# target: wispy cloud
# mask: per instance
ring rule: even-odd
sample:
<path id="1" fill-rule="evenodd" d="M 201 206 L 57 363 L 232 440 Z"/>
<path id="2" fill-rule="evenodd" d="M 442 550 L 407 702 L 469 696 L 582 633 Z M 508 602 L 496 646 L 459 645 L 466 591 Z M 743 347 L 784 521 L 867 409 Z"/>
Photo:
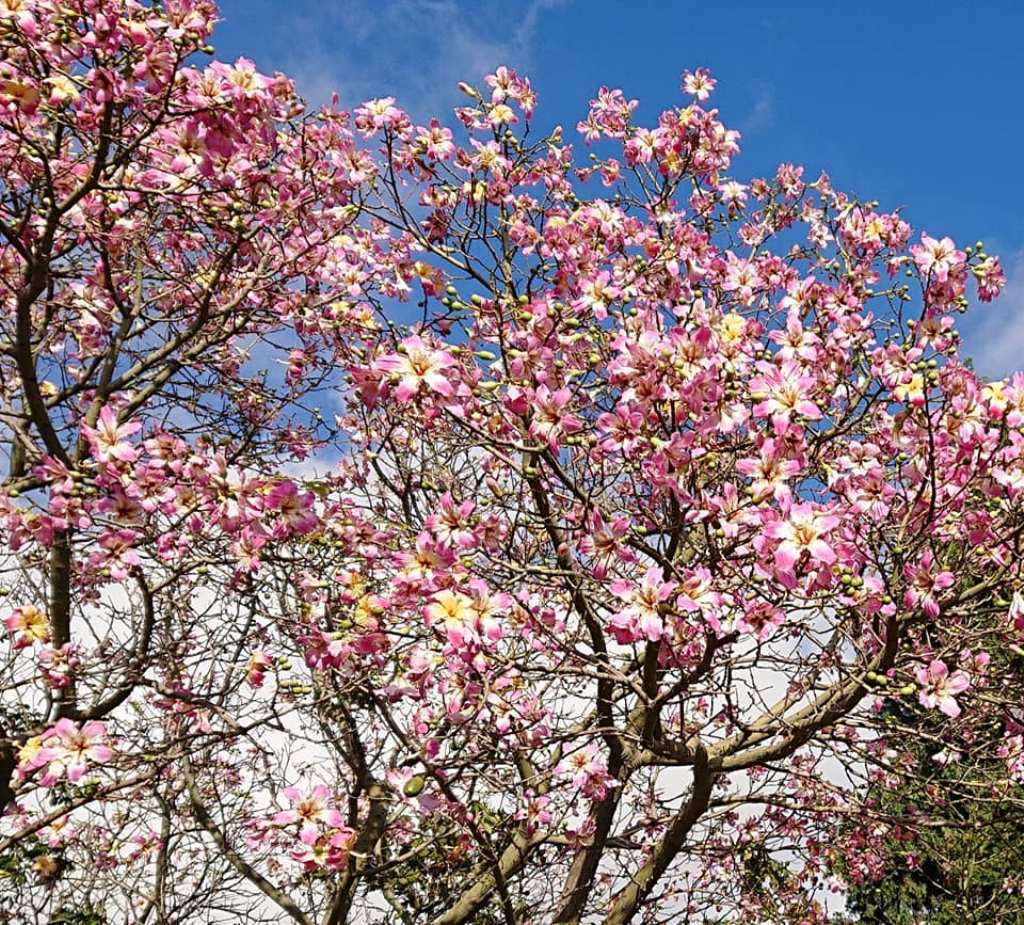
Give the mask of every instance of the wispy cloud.
<path id="1" fill-rule="evenodd" d="M 1007 273 L 1007 286 L 1000 298 L 991 304 L 974 306 L 970 314 L 974 316 L 974 322 L 964 328 L 965 354 L 973 359 L 976 371 L 989 378 L 1003 378 L 1017 370 L 1024 370 L 1024 248 L 1004 262 Z"/>
<path id="2" fill-rule="evenodd" d="M 345 106 L 353 106 L 368 98 L 391 95 L 418 120 L 443 111 L 458 100 L 457 85 L 460 80 L 475 82 L 502 63 L 527 70 L 533 62 L 533 44 L 545 12 L 572 0 L 527 0 L 521 3 L 501 3 L 496 0 L 336 0 L 318 5 L 315 15 L 299 16 L 294 33 L 295 48 L 282 67 L 296 79 L 300 91 L 313 104 L 325 103 L 336 90 Z"/>
<path id="3" fill-rule="evenodd" d="M 774 120 L 775 110 L 775 89 L 773 84 L 767 81 L 758 81 L 752 85 L 753 95 L 753 102 L 750 110 L 740 126 L 745 133 L 749 134 L 763 128 L 770 127 Z"/>

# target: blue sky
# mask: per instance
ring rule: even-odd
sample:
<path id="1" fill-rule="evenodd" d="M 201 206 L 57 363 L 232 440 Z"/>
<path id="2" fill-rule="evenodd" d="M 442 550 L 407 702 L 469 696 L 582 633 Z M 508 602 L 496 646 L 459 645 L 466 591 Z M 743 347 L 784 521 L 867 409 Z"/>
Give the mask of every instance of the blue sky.
<path id="1" fill-rule="evenodd" d="M 374 96 L 393 95 L 419 119 L 457 104 L 456 82 L 475 82 L 501 62 L 529 73 L 540 98 L 538 124 L 574 126 L 599 85 L 617 86 L 641 101 L 640 118 L 652 123 L 661 109 L 680 102 L 679 75 L 684 68 L 709 67 L 720 83 L 713 98 L 726 124 L 744 133 L 733 174 L 739 179 L 769 173 L 782 160 L 803 164 L 811 176 L 825 168 L 838 188 L 899 208 L 916 229 L 950 235 L 962 246 L 983 238 L 989 251 L 1002 255 L 1011 283 L 1001 301 L 975 309 L 963 323 L 969 350 L 982 372 L 996 376 L 1024 366 L 1024 83 L 1021 74 L 1024 4 L 1016 0 L 962 2 L 907 0 L 788 0 L 784 2 L 650 0 L 221 0 L 223 22 L 214 37 L 218 57 L 231 60 L 244 53 L 264 69 L 288 72 L 311 101 L 322 102 L 336 89 L 347 106 Z"/>

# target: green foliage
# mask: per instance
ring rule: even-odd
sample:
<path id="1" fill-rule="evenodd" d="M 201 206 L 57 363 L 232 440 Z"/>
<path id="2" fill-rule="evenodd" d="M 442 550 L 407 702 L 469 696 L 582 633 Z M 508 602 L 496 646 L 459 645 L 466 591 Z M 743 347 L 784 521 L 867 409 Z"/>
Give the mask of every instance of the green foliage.
<path id="1" fill-rule="evenodd" d="M 67 864 L 61 853 L 39 842 L 25 842 L 13 846 L 10 850 L 0 855 L 0 882 L 4 881 L 23 884 L 33 879 L 51 882 L 59 876 Z"/>
<path id="2" fill-rule="evenodd" d="M 482 871 L 479 855 L 474 852 L 472 840 L 451 820 L 439 815 L 426 816 L 421 825 L 423 837 L 416 851 L 409 853 L 401 861 L 384 857 L 380 861 L 394 865 L 385 883 L 380 886 L 395 916 L 396 925 L 430 920 L 442 912 Z M 498 834 L 507 820 L 483 803 L 474 803 L 473 807 L 476 823 L 481 832 L 496 839 L 496 850 L 499 855 L 507 842 Z M 471 920 L 476 925 L 504 925 L 508 921 L 501 897 L 495 892 Z M 509 896 L 516 921 L 527 916 L 528 907 L 518 895 Z M 438 886 L 439 874 L 443 881 L 443 888 Z"/>
<path id="3" fill-rule="evenodd" d="M 920 709 L 913 701 L 887 704 L 886 711 L 901 729 L 899 745 L 915 754 L 917 763 L 897 790 L 876 786 L 869 793 L 879 811 L 904 823 L 880 848 L 887 862 L 887 874 L 879 881 L 855 886 L 848 895 L 848 916 L 842 921 L 867 925 L 1024 925 L 1024 787 L 1006 785 L 1004 761 L 995 753 L 1002 723 L 994 723 L 991 729 L 978 729 L 974 747 L 964 742 L 964 756 L 948 763 L 936 762 L 935 755 L 946 742 L 934 713 Z M 1010 666 L 1010 678 L 1019 678 L 1019 666 Z M 922 733 L 916 740 L 907 734 L 915 731 Z"/>
<path id="4" fill-rule="evenodd" d="M 94 906 L 91 905 L 77 909 L 60 908 L 50 919 L 49 925 L 106 925 L 107 921 L 106 915 Z"/>
<path id="5" fill-rule="evenodd" d="M 982 925 L 1024 925 L 1024 898 L 1019 891 L 1007 891 L 1004 885 L 1007 878 L 1024 872 L 1024 842 L 1021 837 L 1024 814 L 997 802 L 968 810 L 966 802 L 951 808 L 949 823 L 926 831 L 909 843 L 887 845 L 891 865 L 883 880 L 855 888 L 850 894 L 848 907 L 854 921 L 866 925 Z M 917 859 L 913 867 L 905 861 L 909 854 Z M 919 800 L 914 796 L 906 802 L 908 809 Z"/>

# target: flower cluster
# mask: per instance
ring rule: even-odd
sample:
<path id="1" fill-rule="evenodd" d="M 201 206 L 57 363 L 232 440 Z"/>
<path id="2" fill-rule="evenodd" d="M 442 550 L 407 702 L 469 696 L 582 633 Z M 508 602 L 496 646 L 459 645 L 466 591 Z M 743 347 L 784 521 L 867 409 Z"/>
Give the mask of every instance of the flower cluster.
<path id="1" fill-rule="evenodd" d="M 18 754 L 17 777 L 23 780 L 38 773 L 38 786 L 50 787 L 65 778 L 71 783 L 78 783 L 90 767 L 108 764 L 113 760 L 114 752 L 107 735 L 105 724 L 98 721 L 88 721 L 80 725 L 69 719 L 61 719 L 40 735 L 32 738 L 22 746 Z"/>

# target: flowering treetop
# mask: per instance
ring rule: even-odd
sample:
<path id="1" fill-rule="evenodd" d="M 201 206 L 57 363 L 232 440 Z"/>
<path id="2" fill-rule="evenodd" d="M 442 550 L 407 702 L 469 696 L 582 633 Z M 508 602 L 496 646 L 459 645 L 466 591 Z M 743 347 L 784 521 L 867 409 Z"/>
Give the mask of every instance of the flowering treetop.
<path id="1" fill-rule="evenodd" d="M 771 178 L 735 179 L 739 137 L 708 104 L 716 83 L 704 69 L 683 75 L 684 99 L 644 127 L 623 91 L 601 87 L 570 144 L 562 128 L 538 133 L 531 82 L 504 66 L 466 93 L 454 124 L 416 125 L 391 97 L 307 114 L 286 77 L 261 75 L 250 62 L 200 64 L 216 12 L 207 2 L 7 0 L 0 68 L 2 425 L 11 470 L 1 497 L 10 587 L 0 737 L 4 805 L 0 849 L 16 892 L 27 865 L 52 884 L 53 907 L 87 909 L 97 876 L 113 905 L 159 921 L 200 919 L 213 906 L 255 919 L 271 907 L 301 923 L 367 921 L 386 913 L 408 923 L 640 921 L 657 909 L 756 920 L 824 921 L 819 889 L 837 851 L 847 848 L 851 880 L 878 875 L 877 832 L 914 829 L 857 800 L 861 779 L 894 783 L 905 764 L 891 705 L 913 706 L 966 756 L 1000 757 L 1005 788 L 1024 774 L 1021 710 L 1003 681 L 1023 631 L 1009 600 L 1019 584 L 1024 376 L 987 384 L 961 358 L 955 320 L 971 296 L 990 302 L 1005 282 L 996 257 L 912 230 L 904 220 L 785 163 Z M 757 888 L 770 868 L 778 889 Z"/>

